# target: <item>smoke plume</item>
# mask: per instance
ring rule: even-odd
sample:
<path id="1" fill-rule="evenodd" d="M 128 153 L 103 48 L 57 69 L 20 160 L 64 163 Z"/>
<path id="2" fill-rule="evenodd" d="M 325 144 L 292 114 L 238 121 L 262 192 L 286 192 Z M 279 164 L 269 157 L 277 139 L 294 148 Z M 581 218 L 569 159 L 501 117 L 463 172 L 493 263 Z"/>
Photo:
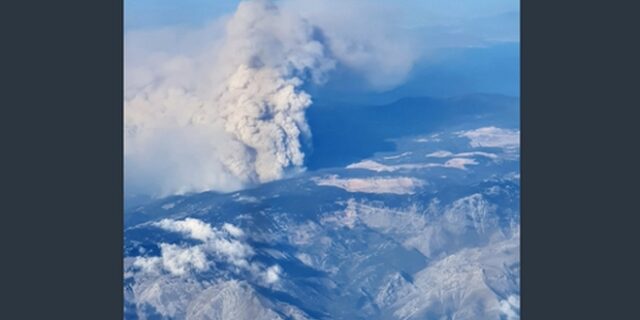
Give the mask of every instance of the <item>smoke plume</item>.
<path id="1" fill-rule="evenodd" d="M 197 30 L 167 30 L 127 35 L 125 42 L 125 186 L 128 192 L 146 193 L 158 196 L 204 190 L 231 191 L 255 184 L 271 181 L 304 170 L 304 155 L 301 150 L 303 141 L 312 134 L 304 116 L 313 99 L 301 88 L 306 81 L 321 84 L 327 80 L 330 73 L 339 64 L 365 69 L 358 61 L 373 63 L 380 59 L 375 55 L 376 47 L 369 54 L 361 50 L 350 51 L 348 44 L 363 49 L 369 40 L 360 33 L 351 38 L 344 38 L 337 29 L 343 24 L 315 24 L 291 5 L 276 6 L 272 1 L 242 1 L 234 14 Z M 412 62 L 411 56 L 401 55 L 402 65 L 390 64 L 397 72 L 388 77 L 387 64 L 381 62 L 381 74 L 367 69 L 373 84 L 388 85 L 388 81 L 397 82 Z M 154 44 L 165 49 L 154 49 Z"/>

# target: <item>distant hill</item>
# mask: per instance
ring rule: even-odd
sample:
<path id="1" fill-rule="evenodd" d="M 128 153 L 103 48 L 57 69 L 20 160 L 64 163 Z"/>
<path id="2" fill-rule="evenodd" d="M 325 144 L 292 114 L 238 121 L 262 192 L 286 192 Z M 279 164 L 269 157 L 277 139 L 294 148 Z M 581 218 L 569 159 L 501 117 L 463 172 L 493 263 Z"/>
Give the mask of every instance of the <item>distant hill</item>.
<path id="1" fill-rule="evenodd" d="M 490 94 L 471 94 L 452 98 L 410 97 L 400 99 L 390 104 L 374 106 L 330 105 L 314 105 L 308 110 L 307 115 L 313 137 L 307 153 L 306 165 L 310 170 L 344 165 L 369 156 L 376 152 L 393 150 L 395 145 L 388 140 L 409 135 L 430 133 L 447 128 L 463 127 L 471 123 L 476 126 L 491 124 L 509 128 L 517 128 L 519 124 L 519 98 Z"/>

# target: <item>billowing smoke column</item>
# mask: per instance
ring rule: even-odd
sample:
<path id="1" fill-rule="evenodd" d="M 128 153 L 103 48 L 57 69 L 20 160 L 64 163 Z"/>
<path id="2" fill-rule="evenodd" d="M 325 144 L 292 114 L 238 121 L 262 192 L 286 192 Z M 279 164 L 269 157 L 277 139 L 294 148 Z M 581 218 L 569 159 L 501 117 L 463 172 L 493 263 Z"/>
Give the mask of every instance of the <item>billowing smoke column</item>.
<path id="1" fill-rule="evenodd" d="M 301 139 L 311 134 L 305 118 L 305 111 L 312 103 L 310 96 L 300 89 L 305 80 L 322 83 L 339 61 L 348 62 L 345 42 L 335 37 L 332 48 L 320 33 L 320 28 L 311 24 L 296 11 L 277 6 L 270 1 L 242 1 L 234 14 L 223 23 L 224 37 L 217 39 L 202 37 L 211 44 L 194 53 L 185 54 L 144 56 L 140 61 L 149 65 L 146 69 L 128 66 L 134 63 L 125 59 L 125 192 L 144 193 L 158 196 L 204 190 L 233 191 L 253 184 L 271 181 L 304 169 L 304 155 L 301 149 Z"/>
<path id="2" fill-rule="evenodd" d="M 243 163 L 248 168 L 236 168 L 232 162 L 225 165 L 236 175 L 260 182 L 282 178 L 285 168 L 302 168 L 304 155 L 300 150 L 300 136 L 310 134 L 305 118 L 305 109 L 311 105 L 310 96 L 298 89 L 307 73 L 315 80 L 322 79 L 325 72 L 334 66 L 333 60 L 327 59 L 325 46 L 313 38 L 314 29 L 298 17 L 282 11 L 265 1 L 241 3 L 234 17 L 227 25 L 227 35 L 221 51 L 222 60 L 217 64 L 230 66 L 224 84 L 215 97 L 217 108 L 199 113 L 204 123 L 212 123 L 217 117 L 223 121 L 225 131 L 246 147 L 246 155 Z"/>

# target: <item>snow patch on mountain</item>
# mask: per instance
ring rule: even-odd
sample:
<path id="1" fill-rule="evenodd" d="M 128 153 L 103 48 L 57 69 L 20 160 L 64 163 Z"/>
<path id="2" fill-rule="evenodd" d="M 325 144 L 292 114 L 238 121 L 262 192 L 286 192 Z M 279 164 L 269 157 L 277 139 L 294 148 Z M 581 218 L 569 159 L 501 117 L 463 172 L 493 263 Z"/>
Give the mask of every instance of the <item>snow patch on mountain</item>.
<path id="1" fill-rule="evenodd" d="M 491 147 L 512 149 L 520 147 L 520 131 L 493 127 L 484 127 L 478 129 L 465 131 L 461 131 L 457 133 L 459 137 L 467 137 L 470 141 L 470 145 L 475 148 L 482 147 Z"/>
<path id="2" fill-rule="evenodd" d="M 476 165 L 479 163 L 473 159 L 463 158 L 454 158 L 448 160 L 444 163 L 411 163 L 391 165 L 387 165 L 371 160 L 366 160 L 348 165 L 346 169 L 361 169 L 378 172 L 392 172 L 406 170 L 406 171 L 413 170 L 417 170 L 431 168 L 453 168 L 462 170 L 466 170 L 468 165 Z"/>
<path id="3" fill-rule="evenodd" d="M 327 177 L 315 180 L 316 184 L 320 186 L 331 186 L 343 189 L 349 192 L 376 193 L 407 194 L 413 194 L 415 190 L 427 184 L 423 180 L 407 177 L 387 177 L 365 178 L 348 178 L 344 179 L 340 178 L 336 175 L 332 175 Z"/>

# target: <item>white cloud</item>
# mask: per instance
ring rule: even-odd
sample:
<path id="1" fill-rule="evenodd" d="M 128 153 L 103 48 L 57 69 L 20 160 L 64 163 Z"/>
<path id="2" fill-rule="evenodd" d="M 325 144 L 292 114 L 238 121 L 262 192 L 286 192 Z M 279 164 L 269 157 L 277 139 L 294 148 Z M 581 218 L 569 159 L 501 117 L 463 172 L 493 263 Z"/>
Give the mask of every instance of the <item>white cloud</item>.
<path id="1" fill-rule="evenodd" d="M 458 132 L 458 136 L 469 138 L 471 147 L 493 147 L 509 149 L 519 148 L 520 132 L 521 131 L 517 130 L 504 129 L 495 127 L 486 127 L 467 131 Z"/>
<path id="2" fill-rule="evenodd" d="M 251 265 L 247 259 L 255 254 L 250 245 L 242 241 L 245 236 L 244 231 L 237 227 L 228 223 L 224 223 L 221 230 L 216 229 L 209 224 L 198 219 L 188 218 L 182 220 L 165 219 L 152 223 L 152 225 L 168 231 L 180 233 L 190 238 L 202 241 L 202 244 L 193 247 L 206 253 L 214 255 L 228 262 L 240 267 L 247 268 Z"/>
<path id="3" fill-rule="evenodd" d="M 209 263 L 204 252 L 200 246 L 185 247 L 172 244 L 160 243 L 159 245 L 161 252 L 160 257 L 136 257 L 132 265 L 146 273 L 156 273 L 163 269 L 173 275 L 180 276 L 184 275 L 193 270 L 198 271 L 203 271 L 209 269 Z"/>
<path id="4" fill-rule="evenodd" d="M 254 251 L 248 244 L 232 239 L 228 239 L 219 237 L 205 244 L 205 249 L 218 255 L 235 265 L 241 267 L 249 267 L 249 261 L 246 259 L 254 255 Z"/>
<path id="5" fill-rule="evenodd" d="M 164 243 L 159 244 L 161 256 L 144 256 L 134 257 L 133 266 L 138 270 L 145 273 L 157 274 L 163 270 L 172 275 L 181 276 L 189 273 L 206 271 L 216 261 L 222 261 L 237 267 L 237 271 L 244 270 L 257 279 L 261 279 L 269 284 L 276 283 L 280 278 L 283 269 L 278 265 L 267 268 L 259 263 L 249 261 L 255 254 L 254 250 L 246 241 L 247 235 L 241 228 L 229 223 L 224 223 L 221 229 L 216 228 L 198 219 L 192 218 L 181 220 L 164 219 L 150 224 L 164 230 L 182 234 L 189 238 L 202 241 L 202 243 L 190 246 Z"/>
<path id="6" fill-rule="evenodd" d="M 183 247 L 176 245 L 163 243 L 160 244 L 162 261 L 162 266 L 173 275 L 185 275 L 189 270 L 203 271 L 208 269 L 209 264 L 206 258 L 205 254 L 199 246 L 187 247 Z"/>
<path id="7" fill-rule="evenodd" d="M 264 279 L 266 283 L 271 284 L 278 282 L 280 279 L 280 275 L 282 271 L 281 267 L 277 265 L 273 265 L 265 270 L 264 275 Z"/>
<path id="8" fill-rule="evenodd" d="M 134 261 L 133 262 L 133 266 L 142 270 L 143 272 L 148 273 L 153 273 L 157 272 L 160 265 L 162 261 L 162 257 L 136 257 Z"/>
<path id="9" fill-rule="evenodd" d="M 324 178 L 315 180 L 316 184 L 320 186 L 331 186 L 341 188 L 350 192 L 377 193 L 406 194 L 413 194 L 415 190 L 425 185 L 424 181 L 418 179 L 406 177 L 380 178 L 354 178 L 342 179 L 335 175 Z"/>
<path id="10" fill-rule="evenodd" d="M 192 218 L 187 218 L 182 220 L 163 219 L 157 222 L 154 222 L 153 225 L 168 231 L 176 232 L 184 234 L 188 236 L 193 239 L 199 240 L 205 242 L 212 239 L 216 236 L 215 232 L 211 225 L 204 222 L 200 220 Z"/>
<path id="11" fill-rule="evenodd" d="M 520 319 L 520 297 L 516 295 L 511 295 L 506 299 L 500 301 L 500 311 L 505 315 L 508 320 L 513 320 Z"/>
<path id="12" fill-rule="evenodd" d="M 223 228 L 226 231 L 232 236 L 237 238 L 244 237 L 245 234 L 244 233 L 241 229 L 233 225 L 228 223 L 224 223 Z"/>

